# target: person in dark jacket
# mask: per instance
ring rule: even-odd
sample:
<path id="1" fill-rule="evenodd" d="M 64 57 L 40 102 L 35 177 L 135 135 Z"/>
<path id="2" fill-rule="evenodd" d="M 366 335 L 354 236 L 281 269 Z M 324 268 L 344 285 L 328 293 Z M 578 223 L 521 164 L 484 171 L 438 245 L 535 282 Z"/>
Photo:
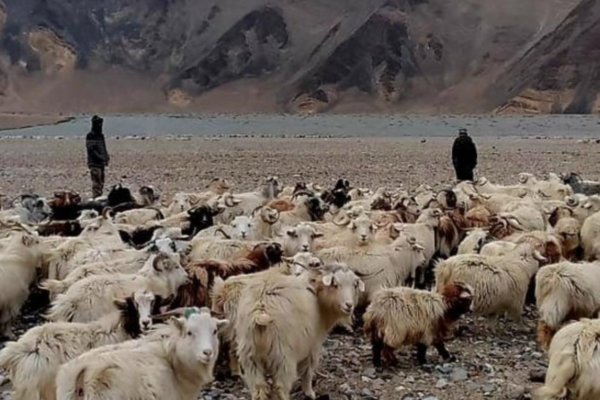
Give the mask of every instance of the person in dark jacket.
<path id="1" fill-rule="evenodd" d="M 474 181 L 474 170 L 477 165 L 478 156 L 476 147 L 472 139 L 468 134 L 467 129 L 460 129 L 459 135 L 454 142 L 452 153 L 452 159 L 458 181 Z"/>
<path id="2" fill-rule="evenodd" d="M 103 119 L 95 115 L 92 119 L 92 126 L 91 130 L 86 137 L 87 159 L 92 181 L 92 194 L 94 198 L 102 196 L 105 180 L 105 169 L 109 164 L 110 158 L 106 146 L 105 138 L 103 134 Z"/>

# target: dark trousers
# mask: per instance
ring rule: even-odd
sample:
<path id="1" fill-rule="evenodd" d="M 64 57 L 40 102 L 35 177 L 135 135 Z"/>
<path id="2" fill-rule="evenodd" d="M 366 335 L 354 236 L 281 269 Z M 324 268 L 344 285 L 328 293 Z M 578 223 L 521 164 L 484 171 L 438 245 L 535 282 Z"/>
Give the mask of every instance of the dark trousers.
<path id="1" fill-rule="evenodd" d="M 92 194 L 93 198 L 96 198 L 102 196 L 105 182 L 105 174 L 104 167 L 90 167 L 90 171 L 92 183 Z"/>
<path id="2" fill-rule="evenodd" d="M 473 181 L 474 179 L 474 170 L 469 168 L 456 168 L 455 166 L 456 176 L 458 181 Z"/>

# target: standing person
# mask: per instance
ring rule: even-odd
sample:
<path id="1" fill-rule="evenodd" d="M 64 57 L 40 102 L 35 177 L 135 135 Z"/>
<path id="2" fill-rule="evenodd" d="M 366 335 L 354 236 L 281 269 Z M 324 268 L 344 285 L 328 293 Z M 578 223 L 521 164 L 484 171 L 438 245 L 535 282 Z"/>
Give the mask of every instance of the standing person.
<path id="1" fill-rule="evenodd" d="M 94 116 L 91 121 L 92 125 L 91 131 L 86 135 L 87 160 L 90 171 L 92 182 L 92 191 L 93 199 L 102 196 L 105 180 L 105 169 L 109 164 L 110 158 L 106 146 L 105 138 L 103 134 L 103 119 L 98 116 Z"/>
<path id="2" fill-rule="evenodd" d="M 476 147 L 472 139 L 468 134 L 467 129 L 459 129 L 459 135 L 454 142 L 452 153 L 452 159 L 456 174 L 457 180 L 462 181 L 474 181 L 474 170 L 477 165 L 478 156 Z"/>

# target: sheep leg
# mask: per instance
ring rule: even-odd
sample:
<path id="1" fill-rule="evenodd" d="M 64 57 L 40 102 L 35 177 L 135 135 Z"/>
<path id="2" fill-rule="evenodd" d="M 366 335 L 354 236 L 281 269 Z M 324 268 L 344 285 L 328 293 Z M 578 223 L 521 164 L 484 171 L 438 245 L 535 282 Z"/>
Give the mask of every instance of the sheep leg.
<path id="1" fill-rule="evenodd" d="M 423 365 L 427 364 L 427 357 L 426 357 L 428 346 L 427 346 L 423 344 L 418 344 L 416 345 L 417 353 L 417 358 L 419 365 L 423 366 Z"/>
<path id="2" fill-rule="evenodd" d="M 555 329 L 554 329 L 545 322 L 540 320 L 538 324 L 537 332 L 537 336 L 538 342 L 543 349 L 548 350 L 552 339 L 555 333 Z"/>
<path id="3" fill-rule="evenodd" d="M 232 378 L 233 377 L 237 377 L 239 378 L 241 376 L 239 362 L 236 351 L 234 345 L 230 345 L 229 348 L 229 365 Z"/>
<path id="4" fill-rule="evenodd" d="M 434 343 L 434 346 L 442 358 L 447 361 L 454 362 L 456 361 L 456 357 L 455 357 L 449 353 L 445 346 L 446 345 L 442 342 L 436 342 L 438 343 Z"/>
<path id="5" fill-rule="evenodd" d="M 270 388 L 265 375 L 261 369 L 255 363 L 251 362 L 252 363 L 246 363 L 249 365 L 244 365 L 244 378 L 250 390 L 252 400 L 269 400 Z"/>
<path id="6" fill-rule="evenodd" d="M 374 334 L 371 341 L 372 343 L 372 347 L 373 363 L 375 367 L 379 369 L 382 368 L 382 352 L 384 345 L 383 340 L 379 338 Z"/>
<path id="7" fill-rule="evenodd" d="M 297 378 L 297 366 L 295 362 L 290 362 L 286 360 L 282 364 L 277 370 L 273 377 L 273 388 L 275 396 L 273 397 L 281 400 L 290 400 L 290 395 L 293 385 Z M 310 379 L 312 387 L 312 373 Z M 304 379 L 302 383 L 304 385 Z"/>
<path id="8" fill-rule="evenodd" d="M 318 353 L 313 352 L 308 359 L 303 362 L 300 366 L 301 387 L 304 395 L 308 398 L 312 399 L 316 399 L 316 394 L 313 388 L 313 380 L 318 360 Z"/>
<path id="9" fill-rule="evenodd" d="M 395 349 L 389 346 L 384 344 L 382 354 L 384 362 L 386 365 L 392 367 L 397 366 L 398 362 L 398 361 L 395 355 Z"/>

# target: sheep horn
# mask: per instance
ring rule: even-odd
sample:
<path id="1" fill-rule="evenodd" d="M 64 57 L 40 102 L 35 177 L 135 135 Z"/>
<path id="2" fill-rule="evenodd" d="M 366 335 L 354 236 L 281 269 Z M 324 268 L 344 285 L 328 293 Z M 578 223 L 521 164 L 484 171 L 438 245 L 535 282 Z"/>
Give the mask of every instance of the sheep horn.
<path id="1" fill-rule="evenodd" d="M 299 190 L 298 192 L 294 193 L 293 197 L 292 195 L 292 200 L 293 200 L 300 196 L 305 195 L 310 197 L 313 196 L 313 193 L 307 190 Z"/>
<path id="2" fill-rule="evenodd" d="M 351 221 L 351 220 L 347 215 L 342 217 L 342 221 L 336 221 L 334 218 L 332 221 L 336 226 L 343 227 L 348 226 Z"/>
<path id="3" fill-rule="evenodd" d="M 113 208 L 109 207 L 105 207 L 102 212 L 102 217 L 107 220 L 112 218 L 115 216 L 112 214 L 110 214 L 114 212 Z"/>
<path id="4" fill-rule="evenodd" d="M 225 238 L 229 240 L 231 240 L 231 236 L 222 229 L 224 228 L 217 228 L 214 233 L 214 235 L 215 237 L 217 233 L 222 233 Z"/>
<path id="5" fill-rule="evenodd" d="M 233 200 L 233 196 L 226 196 L 224 202 L 227 207 L 235 207 L 236 205 Z"/>
<path id="6" fill-rule="evenodd" d="M 566 198 L 566 202 L 567 206 L 574 207 L 576 207 L 578 204 L 578 202 L 576 198 L 569 196 Z"/>
<path id="7" fill-rule="evenodd" d="M 520 223 L 517 218 L 513 217 L 510 217 L 506 219 L 507 223 L 514 228 L 520 231 L 524 231 L 525 230 L 523 226 Z"/>
<path id="8" fill-rule="evenodd" d="M 384 268 L 381 268 L 378 272 L 372 273 L 369 274 L 356 271 L 353 272 L 360 278 L 363 279 L 367 279 L 372 278 L 384 272 Z"/>
<path id="9" fill-rule="evenodd" d="M 377 229 L 381 229 L 385 228 L 389 226 L 391 222 L 389 221 L 385 223 L 379 223 L 375 222 L 374 225 L 375 225 Z"/>

